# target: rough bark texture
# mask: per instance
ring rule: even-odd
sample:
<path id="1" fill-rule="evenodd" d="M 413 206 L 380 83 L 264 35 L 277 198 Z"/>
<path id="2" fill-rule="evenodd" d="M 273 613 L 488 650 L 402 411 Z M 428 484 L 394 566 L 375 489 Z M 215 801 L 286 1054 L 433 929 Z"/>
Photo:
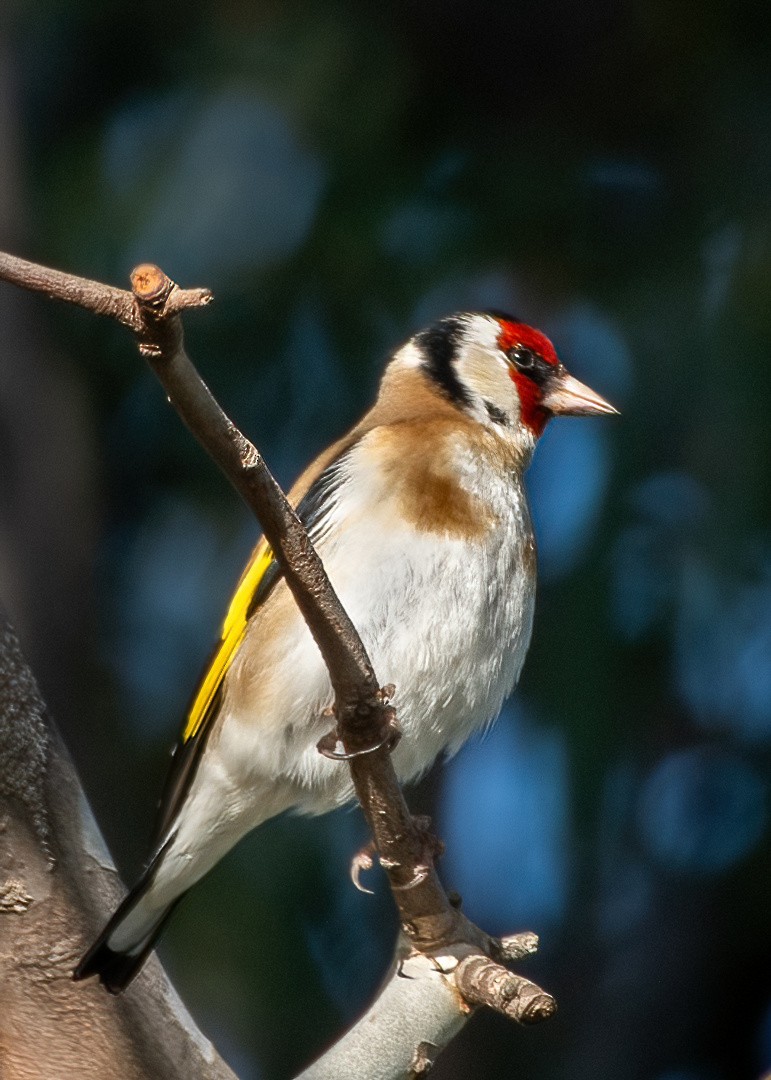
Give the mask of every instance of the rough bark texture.
<path id="1" fill-rule="evenodd" d="M 209 1080 L 232 1080 L 234 1075 L 195 1026 L 154 958 L 130 990 L 120 998 L 110 997 L 97 984 L 73 984 L 71 977 L 73 963 L 100 926 L 106 910 L 118 903 L 122 890 L 108 854 L 88 808 L 68 756 L 51 721 L 4 613 L 0 617 L 0 971 L 0 1075 L 6 1080 L 60 1080 L 117 1077 L 127 1080 L 200 1077 Z"/>

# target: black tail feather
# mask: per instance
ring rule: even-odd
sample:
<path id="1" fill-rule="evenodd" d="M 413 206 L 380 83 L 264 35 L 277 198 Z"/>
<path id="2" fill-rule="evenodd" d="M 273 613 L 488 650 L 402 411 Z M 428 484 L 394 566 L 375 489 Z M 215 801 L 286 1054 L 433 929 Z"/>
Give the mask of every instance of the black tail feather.
<path id="1" fill-rule="evenodd" d="M 104 941 L 100 941 L 91 948 L 74 970 L 72 979 L 80 980 L 97 974 L 100 981 L 111 994 L 117 995 L 128 986 L 143 964 L 152 946 L 142 950 L 136 954 L 114 952 Z"/>
<path id="2" fill-rule="evenodd" d="M 73 971 L 73 979 L 77 981 L 96 975 L 109 992 L 116 995 L 126 988 L 142 967 L 167 921 L 182 896 L 177 897 L 162 914 L 150 933 L 131 951 L 122 952 L 113 950 L 107 943 L 113 931 L 136 901 L 141 888 L 137 887 L 125 898 L 94 943 L 86 952 Z"/>

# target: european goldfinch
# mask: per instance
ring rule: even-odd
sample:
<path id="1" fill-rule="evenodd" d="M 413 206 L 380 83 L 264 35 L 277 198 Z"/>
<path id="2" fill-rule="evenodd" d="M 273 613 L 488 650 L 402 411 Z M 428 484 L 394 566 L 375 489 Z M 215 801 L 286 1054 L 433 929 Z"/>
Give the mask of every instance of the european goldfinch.
<path id="1" fill-rule="evenodd" d="M 320 454 L 289 492 L 339 597 L 358 630 L 381 683 L 394 683 L 402 737 L 392 756 L 401 782 L 419 777 L 442 751 L 454 752 L 472 732 L 492 722 L 518 679 L 532 631 L 537 558 L 522 476 L 550 416 L 615 413 L 611 405 L 567 373 L 545 335 L 506 315 L 489 312 L 453 314 L 418 333 L 391 356 L 374 406 L 347 435 Z M 328 731 L 332 692 L 327 670 L 264 539 L 260 541 L 242 575 L 224 621 L 221 638 L 194 697 L 175 755 L 159 822 L 159 843 L 145 872 L 78 965 L 75 979 L 96 974 L 113 994 L 122 990 L 137 973 L 175 904 L 245 833 L 288 808 L 317 815 L 354 799 L 349 768 L 318 753 L 317 742 Z"/>

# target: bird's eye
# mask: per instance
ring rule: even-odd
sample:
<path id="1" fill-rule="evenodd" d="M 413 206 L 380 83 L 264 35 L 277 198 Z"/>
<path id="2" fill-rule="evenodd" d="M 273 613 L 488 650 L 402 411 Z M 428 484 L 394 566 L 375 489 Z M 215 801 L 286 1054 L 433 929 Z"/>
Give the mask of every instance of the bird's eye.
<path id="1" fill-rule="evenodd" d="M 507 355 L 510 362 L 520 371 L 527 372 L 532 371 L 535 367 L 539 358 L 536 353 L 532 350 L 523 346 L 517 346 L 508 351 Z"/>

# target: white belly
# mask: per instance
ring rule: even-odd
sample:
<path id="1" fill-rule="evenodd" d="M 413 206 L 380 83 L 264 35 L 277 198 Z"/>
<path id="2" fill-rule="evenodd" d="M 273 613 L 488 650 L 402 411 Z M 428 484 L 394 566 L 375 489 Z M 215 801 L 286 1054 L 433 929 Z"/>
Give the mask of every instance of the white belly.
<path id="1" fill-rule="evenodd" d="M 466 541 L 395 525 L 386 504 L 380 513 L 371 509 L 358 528 L 349 517 L 343 535 L 331 533 L 318 546 L 333 585 L 360 634 L 381 685 L 396 684 L 394 701 L 403 736 L 393 756 L 400 780 L 411 780 L 428 768 L 443 750 L 455 751 L 473 731 L 492 721 L 518 678 L 530 638 L 534 600 L 532 534 L 523 492 L 508 488 L 506 511 L 484 540 Z M 251 677 L 246 664 L 236 663 L 230 677 L 253 679 L 254 695 L 241 695 L 236 709 L 226 696 L 224 721 L 211 748 L 233 780 L 233 790 L 252 793 L 256 804 L 262 804 L 269 788 L 275 814 L 277 801 L 307 813 L 321 813 L 354 798 L 348 766 L 322 757 L 315 745 L 333 722 L 321 712 L 333 702 L 327 670 L 305 624 L 298 613 Z M 247 647 L 265 653 L 266 647 L 257 618 Z M 248 807 L 232 807 L 237 817 Z"/>

